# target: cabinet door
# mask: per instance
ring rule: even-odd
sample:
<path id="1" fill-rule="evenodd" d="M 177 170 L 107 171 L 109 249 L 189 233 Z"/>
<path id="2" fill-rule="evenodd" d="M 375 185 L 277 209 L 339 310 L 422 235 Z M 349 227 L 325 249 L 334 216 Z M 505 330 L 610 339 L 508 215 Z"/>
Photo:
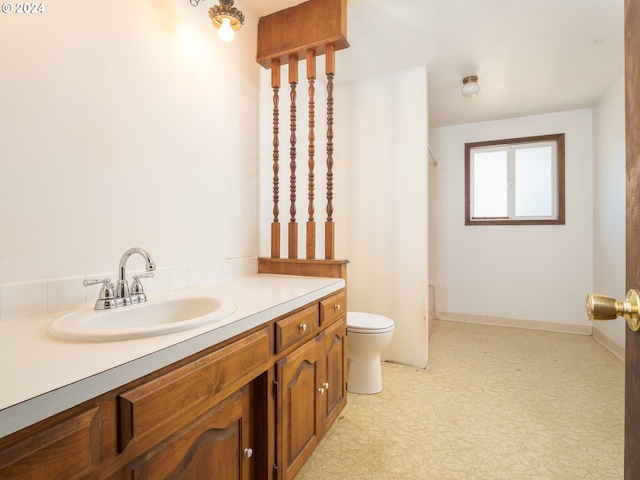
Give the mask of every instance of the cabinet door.
<path id="1" fill-rule="evenodd" d="M 347 398 L 346 381 L 347 351 L 346 319 L 344 315 L 341 320 L 331 326 L 326 330 L 319 354 L 321 358 L 321 373 L 323 392 L 320 405 L 323 425 L 323 432 L 330 427 L 346 404 Z"/>
<path id="2" fill-rule="evenodd" d="M 123 477 L 130 480 L 155 479 L 167 479 L 195 480 L 210 479 L 233 480 L 248 480 L 252 478 L 252 434 L 250 426 L 251 406 L 251 387 L 247 386 L 234 394 L 200 419 L 171 436 L 165 441 L 125 467 Z"/>
<path id="3" fill-rule="evenodd" d="M 311 340 L 277 363 L 277 379 L 278 383 L 277 406 L 277 459 L 280 480 L 287 480 L 293 478 L 316 447 L 321 431 L 321 415 L 319 403 L 321 381 L 319 374 L 318 349 L 318 339 L 325 337 L 321 334 L 318 338 Z"/>
<path id="4" fill-rule="evenodd" d="M 57 480 L 68 480 L 84 478 L 89 475 L 97 472 L 101 462 L 101 432 L 102 426 L 101 419 L 104 413 L 100 407 L 95 407 L 71 417 L 37 433 L 10 447 L 0 450 L 0 479 L 25 480 L 38 479 Z"/>

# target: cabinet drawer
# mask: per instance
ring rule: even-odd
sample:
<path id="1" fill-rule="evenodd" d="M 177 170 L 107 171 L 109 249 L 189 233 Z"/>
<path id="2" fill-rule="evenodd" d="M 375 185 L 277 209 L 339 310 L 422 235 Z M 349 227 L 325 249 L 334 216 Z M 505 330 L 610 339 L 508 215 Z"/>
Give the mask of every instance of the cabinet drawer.
<path id="1" fill-rule="evenodd" d="M 341 317 L 346 315 L 347 309 L 347 299 L 346 292 L 343 291 L 321 301 L 321 314 L 320 321 L 321 325 L 329 324 Z"/>
<path id="2" fill-rule="evenodd" d="M 309 336 L 315 332 L 319 326 L 319 312 L 318 305 L 314 304 L 294 314 L 275 322 L 276 352 L 277 353 L 292 345 L 296 342 Z"/>
<path id="3" fill-rule="evenodd" d="M 11 447 L 0 452 L 0 479 L 30 479 L 39 478 L 51 480 L 58 479 L 65 480 L 83 478 L 96 470 L 100 464 L 100 441 L 101 435 L 100 408 L 96 407 L 74 416 L 52 427 L 42 431 Z"/>
<path id="4" fill-rule="evenodd" d="M 119 420 L 119 448 L 121 452 L 129 445 L 134 443 L 150 446 L 160 441 L 183 426 L 193 421 L 212 408 L 224 398 L 252 380 L 256 376 L 265 370 L 269 360 L 269 329 L 267 327 L 220 349 L 207 355 L 154 380 L 132 389 L 118 396 Z"/>

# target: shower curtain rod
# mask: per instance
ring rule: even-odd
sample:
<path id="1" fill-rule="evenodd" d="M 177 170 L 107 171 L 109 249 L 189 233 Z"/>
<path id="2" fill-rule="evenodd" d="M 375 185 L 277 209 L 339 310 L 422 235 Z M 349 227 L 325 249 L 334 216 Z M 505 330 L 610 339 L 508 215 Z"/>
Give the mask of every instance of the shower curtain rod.
<path id="1" fill-rule="evenodd" d="M 434 167 L 438 165 L 438 162 L 429 144 L 428 146 L 428 152 L 432 159 Z"/>

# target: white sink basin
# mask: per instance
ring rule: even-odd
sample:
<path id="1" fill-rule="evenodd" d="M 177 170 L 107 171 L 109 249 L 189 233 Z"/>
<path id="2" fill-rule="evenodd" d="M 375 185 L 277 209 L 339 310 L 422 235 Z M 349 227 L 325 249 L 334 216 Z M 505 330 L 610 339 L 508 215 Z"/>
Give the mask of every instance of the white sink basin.
<path id="1" fill-rule="evenodd" d="M 227 300 L 211 297 L 183 297 L 166 299 L 151 299 L 144 303 L 105 310 L 84 309 L 67 314 L 53 321 L 48 330 L 49 334 L 60 339 L 86 341 L 103 341 L 122 340 L 154 336 L 181 331 L 205 325 L 221 320 L 235 312 L 237 305 Z"/>

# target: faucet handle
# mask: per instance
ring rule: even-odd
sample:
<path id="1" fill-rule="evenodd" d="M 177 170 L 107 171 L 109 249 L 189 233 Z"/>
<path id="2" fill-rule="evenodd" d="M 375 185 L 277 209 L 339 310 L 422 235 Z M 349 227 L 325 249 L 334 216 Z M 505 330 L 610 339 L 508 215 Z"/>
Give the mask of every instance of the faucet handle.
<path id="1" fill-rule="evenodd" d="M 136 303 L 133 297 L 137 297 L 137 303 L 141 303 L 147 301 L 146 295 L 144 292 L 143 285 L 140 279 L 143 278 L 150 278 L 154 277 L 154 272 L 148 272 L 146 273 L 137 275 L 133 275 L 133 281 L 130 288 L 130 295 L 132 299 L 132 303 Z"/>
<path id="2" fill-rule="evenodd" d="M 110 282 L 111 281 L 107 278 L 101 279 L 94 278 L 92 279 L 84 279 L 82 284 L 86 287 L 87 286 L 91 286 L 106 282 L 106 281 Z"/>
<path id="3" fill-rule="evenodd" d="M 96 285 L 102 283 L 103 285 L 100 291 L 99 298 L 102 299 L 113 297 L 113 286 L 112 281 L 108 278 L 100 279 L 95 278 L 91 279 L 87 279 L 83 280 L 83 286 L 91 286 Z"/>
<path id="4" fill-rule="evenodd" d="M 115 298 L 113 283 L 109 278 L 99 279 L 93 278 L 95 279 L 86 279 L 82 282 L 84 286 L 90 286 L 102 283 L 102 287 L 100 290 L 98 299 L 95 304 L 95 309 L 98 310 L 114 308 L 120 306 L 122 302 Z"/>
<path id="5" fill-rule="evenodd" d="M 134 281 L 139 279 L 142 278 L 151 278 L 155 275 L 153 271 L 149 272 L 133 275 L 133 277 Z"/>

